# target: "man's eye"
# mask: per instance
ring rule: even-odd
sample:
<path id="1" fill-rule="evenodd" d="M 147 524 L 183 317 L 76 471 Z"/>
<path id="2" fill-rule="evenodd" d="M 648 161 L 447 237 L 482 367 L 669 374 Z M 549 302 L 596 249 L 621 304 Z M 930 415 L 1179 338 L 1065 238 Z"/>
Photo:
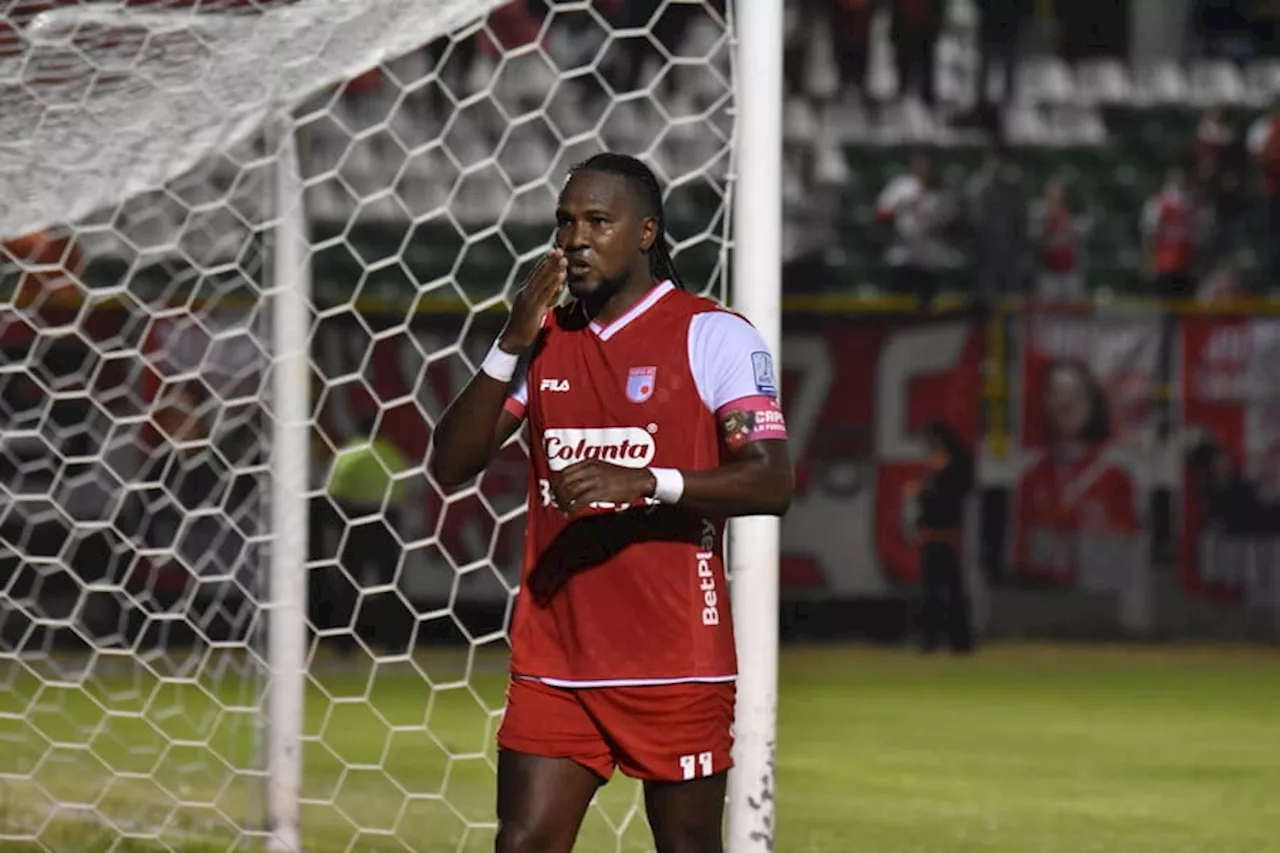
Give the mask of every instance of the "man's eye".
<path id="1" fill-rule="evenodd" d="M 604 217 L 598 216 L 592 216 L 589 221 L 594 225 L 601 225 L 605 224 L 608 220 Z"/>

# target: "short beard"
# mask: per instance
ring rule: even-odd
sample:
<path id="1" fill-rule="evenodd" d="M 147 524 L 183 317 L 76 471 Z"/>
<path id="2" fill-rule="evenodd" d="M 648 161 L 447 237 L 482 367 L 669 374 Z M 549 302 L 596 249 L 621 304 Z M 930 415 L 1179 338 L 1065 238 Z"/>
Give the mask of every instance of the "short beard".
<path id="1" fill-rule="evenodd" d="M 578 298 L 589 317 L 593 318 L 601 312 L 607 303 L 625 287 L 630 276 L 629 272 L 620 276 L 607 279 L 601 279 L 599 287 L 592 293 Z"/>

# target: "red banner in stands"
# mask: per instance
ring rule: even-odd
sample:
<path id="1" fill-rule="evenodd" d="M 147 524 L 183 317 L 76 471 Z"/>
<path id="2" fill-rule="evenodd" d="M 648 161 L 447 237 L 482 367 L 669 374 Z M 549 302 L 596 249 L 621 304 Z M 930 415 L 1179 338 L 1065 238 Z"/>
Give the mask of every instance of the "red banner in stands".
<path id="1" fill-rule="evenodd" d="M 1114 591 L 1127 585 L 1128 564 L 1145 558 L 1144 510 L 1151 434 L 1150 423 L 1160 364 L 1160 317 L 1065 310 L 1028 312 L 1017 320 L 1015 339 L 1016 391 L 1015 467 L 1018 473 L 1012 497 L 1012 569 L 1021 576 L 1051 583 Z"/>
<path id="2" fill-rule="evenodd" d="M 797 495 L 783 526 L 783 582 L 792 593 L 852 598 L 882 595 L 917 577 L 917 552 L 904 531 L 903 488 L 924 470 L 920 427 L 934 417 L 952 424 L 972 447 L 978 444 L 983 336 L 980 324 L 964 318 L 926 319 L 895 315 L 822 317 L 792 314 L 787 317 L 783 356 L 784 398 L 798 477 Z M 1153 487 L 1151 414 L 1161 350 L 1159 315 L 1042 312 L 1017 318 L 1011 346 L 1013 416 L 1010 533 L 1013 570 L 1022 577 L 1095 589 L 1115 589 L 1124 565 L 1146 557 L 1134 548 L 1145 539 L 1147 498 Z M 1263 555 L 1253 545 L 1240 557 L 1240 542 L 1256 530 L 1275 531 L 1280 490 L 1280 402 L 1273 385 L 1280 372 L 1280 319 L 1187 319 L 1182 324 L 1176 377 L 1183 433 L 1193 437 L 1180 495 L 1179 558 L 1186 589 L 1193 594 L 1255 598 L 1260 580 L 1252 568 Z M 334 449 L 358 433 L 361 415 L 382 409 L 380 431 L 399 445 L 416 468 L 426 456 L 430 425 L 467 380 L 471 370 L 456 350 L 465 317 L 424 314 L 394 334 L 376 334 L 348 317 L 319 324 L 313 347 L 318 423 L 313 459 L 317 492 Z M 475 486 L 443 497 L 421 476 L 414 477 L 402 534 L 408 545 L 407 593 L 493 599 L 514 583 L 521 550 L 525 466 L 520 446 L 511 446 Z M 247 329 L 209 319 L 200 327 L 173 321 L 154 322 L 140 343 L 145 363 L 94 373 L 90 356 L 69 354 L 67 369 L 105 383 L 143 385 L 132 395 L 99 388 L 115 416 L 158 415 L 151 400 L 158 379 L 200 373 L 219 398 L 217 424 L 252 421 L 262 357 Z M 80 327 L 87 339 L 125 338 L 122 313 L 101 312 Z M 478 317 L 462 343 L 478 359 L 496 331 L 493 318 Z M 4 344 L 19 350 L 31 331 L 9 326 Z"/>
<path id="3" fill-rule="evenodd" d="M 977 446 L 981 392 L 980 375 L 982 338 L 975 323 L 965 319 L 925 320 L 886 316 L 844 317 L 825 319 L 789 317 L 783 344 L 784 402 L 797 472 L 797 493 L 783 525 L 783 583 L 789 587 L 820 587 L 828 596 L 847 597 L 884 594 L 893 583 L 914 581 L 918 572 L 918 551 L 904 533 L 904 489 L 923 475 L 927 453 L 920 432 L 928 420 L 937 419 L 953 425 L 971 449 Z"/>
<path id="4" fill-rule="evenodd" d="M 1280 561 L 1275 539 L 1280 522 L 1280 369 L 1280 319 L 1191 317 L 1183 319 L 1177 381 L 1185 446 L 1180 493 L 1178 559 L 1184 589 L 1191 595 L 1215 599 L 1268 601 L 1276 593 L 1273 569 Z"/>

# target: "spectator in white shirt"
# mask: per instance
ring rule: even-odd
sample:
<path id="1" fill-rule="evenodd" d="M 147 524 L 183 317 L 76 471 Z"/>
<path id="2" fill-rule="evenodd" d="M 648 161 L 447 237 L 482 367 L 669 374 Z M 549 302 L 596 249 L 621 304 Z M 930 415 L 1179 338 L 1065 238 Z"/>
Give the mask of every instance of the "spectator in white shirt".
<path id="1" fill-rule="evenodd" d="M 962 256 L 946 241 L 946 230 L 954 218 L 953 207 L 933 185 L 931 161 L 923 154 L 912 159 L 910 171 L 893 179 L 884 189 L 879 198 L 876 211 L 878 220 L 893 227 L 893 239 L 884 259 L 891 272 L 891 286 L 895 292 L 917 295 L 923 305 L 928 305 L 941 287 L 945 273 L 962 266 Z"/>

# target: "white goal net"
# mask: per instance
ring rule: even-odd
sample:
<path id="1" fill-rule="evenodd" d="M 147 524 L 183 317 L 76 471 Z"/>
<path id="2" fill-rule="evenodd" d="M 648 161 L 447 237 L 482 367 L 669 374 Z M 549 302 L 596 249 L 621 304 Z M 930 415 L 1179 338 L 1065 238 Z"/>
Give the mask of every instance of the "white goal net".
<path id="1" fill-rule="evenodd" d="M 431 482 L 422 467 L 432 425 L 484 356 L 518 284 L 549 241 L 553 201 L 568 166 L 604 148 L 643 156 L 665 183 L 674 254 L 690 286 L 724 297 L 733 121 L 730 27 L 723 3 L 628 0 L 581 2 L 466 0 L 0 0 L 0 847 L 6 851 L 232 851 L 267 842 L 314 852 L 492 850 L 496 727 L 503 709 L 507 620 L 518 577 L 524 501 L 524 448 L 513 444 L 476 484 L 448 491 Z M 583 831 L 581 850 L 643 850 L 651 846 L 636 786 L 617 781 L 603 791 Z"/>

